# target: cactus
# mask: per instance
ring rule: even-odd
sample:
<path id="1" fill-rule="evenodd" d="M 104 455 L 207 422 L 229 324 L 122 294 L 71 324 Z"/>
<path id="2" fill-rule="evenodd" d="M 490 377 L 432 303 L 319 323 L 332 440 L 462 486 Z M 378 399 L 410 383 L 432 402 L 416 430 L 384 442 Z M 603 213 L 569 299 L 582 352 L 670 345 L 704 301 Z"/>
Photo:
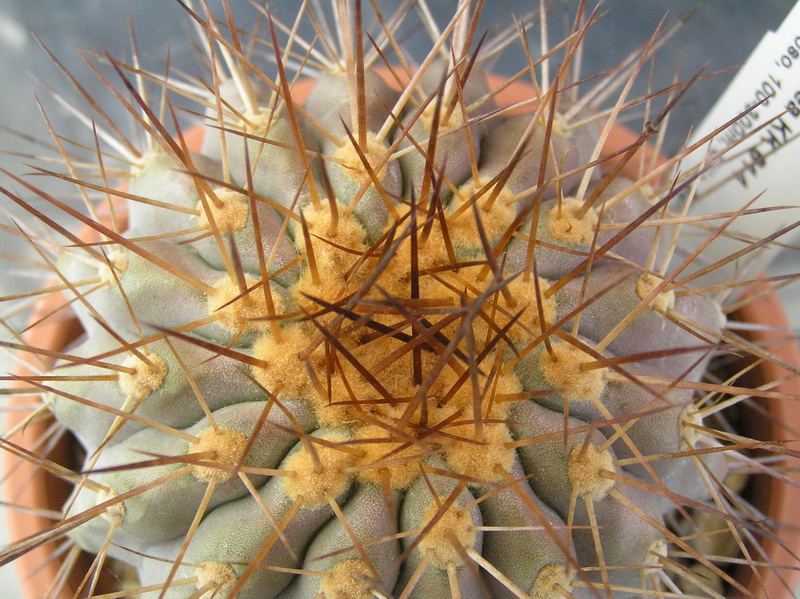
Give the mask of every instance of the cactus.
<path id="1" fill-rule="evenodd" d="M 532 100 L 504 106 L 485 68 L 476 20 L 481 7 L 464 1 L 420 65 L 404 59 L 388 24 L 405 17 L 387 13 L 372 38 L 365 38 L 361 2 L 338 3 L 338 40 L 330 39 L 324 11 L 298 17 L 319 24 L 317 39 L 304 41 L 265 10 L 261 37 L 278 71 L 267 77 L 242 32 L 205 12 L 188 9 L 202 31 L 214 77 L 201 84 L 163 77 L 107 57 L 122 85 L 119 95 L 148 139 L 142 148 L 102 118 L 94 168 L 64 152 L 68 178 L 84 194 L 101 193 L 88 217 L 18 177 L 16 182 L 87 226 L 96 239 L 82 241 L 32 207 L 28 210 L 68 240 L 60 247 L 28 233 L 61 294 L 55 318 L 69 308 L 86 331 L 78 344 L 57 352 L 51 374 L 23 376 L 24 383 L 79 443 L 85 456 L 75 472 L 56 471 L 74 484 L 59 523 L 2 554 L 4 564 L 56 537 L 95 556 L 74 593 L 101 594 L 97 575 L 108 562 L 130 565 L 137 580 L 119 596 L 287 599 L 402 598 L 713 596 L 745 589 L 726 566 L 740 558 L 758 577 L 759 539 L 770 528 L 732 485 L 753 462 L 742 451 L 758 443 L 730 431 L 721 409 L 746 399 L 733 374 L 708 373 L 710 359 L 724 349 L 770 358 L 730 330 L 724 293 L 699 287 L 672 258 L 683 220 L 678 200 L 691 195 L 696 171 L 667 176 L 674 164 L 643 150 L 686 85 L 679 85 L 636 142 L 610 159 L 603 147 L 615 120 L 572 87 L 571 66 L 590 18 L 579 19 L 551 81 L 542 80 L 539 60 L 532 56 Z M 204 141 L 195 148 L 169 101 L 157 108 L 153 86 L 191 98 Z M 720 533 L 698 528 L 700 516 L 713 517 L 744 557 L 716 555 L 697 543 Z M 312 91 L 301 99 L 307 66 L 289 70 L 289 63 L 316 64 Z M 113 194 L 125 200 L 125 216 L 102 216 Z M 112 184 L 117 160 L 128 168 L 122 186 Z M 647 54 L 621 76 L 634 79 Z"/>

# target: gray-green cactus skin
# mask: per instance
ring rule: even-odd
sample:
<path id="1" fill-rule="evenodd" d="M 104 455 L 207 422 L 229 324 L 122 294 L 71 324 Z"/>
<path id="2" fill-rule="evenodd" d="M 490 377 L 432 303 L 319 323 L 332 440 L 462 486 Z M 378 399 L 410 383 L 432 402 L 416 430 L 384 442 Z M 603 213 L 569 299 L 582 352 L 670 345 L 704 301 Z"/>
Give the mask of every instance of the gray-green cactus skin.
<path id="1" fill-rule="evenodd" d="M 710 480 L 723 481 L 730 461 L 696 430 L 701 422 L 688 384 L 701 381 L 726 319 L 711 297 L 674 284 L 661 270 L 666 234 L 646 223 L 661 216 L 672 196 L 619 175 L 607 181 L 595 154 L 603 123 L 590 109 L 550 99 L 520 114 L 499 110 L 480 66 L 434 60 L 419 79 L 400 85 L 387 70 L 365 70 L 363 82 L 346 70 L 322 73 L 307 101 L 287 99 L 280 80 L 222 81 L 207 101 L 203 151 L 187 153 L 176 136 L 136 164 L 127 185 L 127 239 L 93 252 L 73 248 L 58 263 L 87 336 L 56 369 L 66 380 L 53 382 L 49 408 L 85 447 L 87 477 L 64 508 L 67 519 L 94 509 L 100 514 L 69 533 L 76 544 L 135 566 L 145 597 L 273 599 L 582 597 L 633 597 L 652 589 L 652 577 L 671 543 L 666 522 L 678 503 L 710 500 Z"/>

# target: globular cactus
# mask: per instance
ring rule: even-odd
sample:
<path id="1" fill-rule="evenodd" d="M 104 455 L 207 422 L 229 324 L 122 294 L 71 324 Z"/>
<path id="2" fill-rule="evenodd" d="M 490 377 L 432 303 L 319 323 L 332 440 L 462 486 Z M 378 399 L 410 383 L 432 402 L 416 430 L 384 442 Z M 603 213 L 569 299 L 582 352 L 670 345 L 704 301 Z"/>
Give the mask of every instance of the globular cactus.
<path id="1" fill-rule="evenodd" d="M 720 583 L 742 590 L 726 568 L 694 548 L 692 539 L 710 534 L 696 529 L 687 510 L 718 515 L 742 547 L 755 539 L 734 529 L 755 516 L 725 483 L 745 459 L 711 416 L 727 387 L 706 374 L 711 355 L 731 339 L 724 310 L 712 294 L 692 287 L 681 266 L 669 267 L 677 231 L 676 198 L 691 187 L 693 172 L 669 180 L 663 159 L 638 147 L 654 135 L 659 115 L 637 141 L 608 162 L 609 120 L 573 91 L 568 74 L 586 25 L 579 21 L 551 81 L 538 80 L 528 99 L 510 106 L 496 100 L 498 82 L 484 71 L 474 10 L 465 0 L 424 61 L 414 67 L 400 54 L 389 23 L 403 16 L 386 14 L 373 46 L 362 34 L 361 3 L 338 3 L 339 48 L 320 25 L 319 39 L 278 44 L 277 31 L 290 30 L 266 13 L 263 35 L 279 75 L 266 77 L 240 32 L 228 36 L 210 14 L 192 13 L 204 32 L 214 77 L 204 84 L 174 82 L 109 59 L 127 90 L 120 93 L 149 139 L 146 150 L 120 138 L 115 147 L 131 165 L 122 188 L 108 184 L 108 156 L 76 180 L 79 189 L 126 199 L 124 216 L 81 216 L 47 195 L 94 231 L 94 242 L 72 238 L 60 249 L 38 243 L 68 307 L 78 316 L 86 334 L 77 345 L 58 354 L 52 377 L 36 383 L 54 417 L 79 440 L 86 455 L 56 531 L 97 556 L 80 586 L 100 595 L 94 574 L 113 559 L 133 567 L 143 597 L 344 598 L 612 597 L 693 595 L 718 596 Z M 140 78 L 195 99 L 203 141 L 194 147 L 169 110 L 159 113 L 133 81 Z M 319 65 L 309 97 L 299 97 L 312 84 L 286 72 L 287 59 Z M 692 567 L 681 565 L 679 554 L 695 559 Z M 31 547 L 7 551 L 7 560 Z"/>

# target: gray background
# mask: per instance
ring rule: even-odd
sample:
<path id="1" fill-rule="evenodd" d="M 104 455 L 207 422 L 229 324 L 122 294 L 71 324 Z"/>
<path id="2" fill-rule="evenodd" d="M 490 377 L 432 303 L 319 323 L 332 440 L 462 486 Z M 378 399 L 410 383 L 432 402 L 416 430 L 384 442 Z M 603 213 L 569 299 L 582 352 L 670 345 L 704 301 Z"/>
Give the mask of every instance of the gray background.
<path id="1" fill-rule="evenodd" d="M 48 139 L 33 93 L 42 97 L 48 115 L 62 135 L 70 139 L 91 143 L 91 133 L 48 96 L 47 86 L 52 86 L 74 100 L 77 96 L 32 36 L 37 35 L 93 93 L 108 100 L 102 86 L 86 67 L 74 47 L 97 51 L 105 47 L 112 56 L 125 60 L 130 54 L 128 14 L 133 22 L 139 46 L 151 67 L 170 50 L 171 66 L 195 73 L 199 68 L 191 44 L 184 43 L 190 36 L 186 12 L 175 2 L 167 0 L 0 0 L 0 124 L 38 139 Z M 583 72 L 592 73 L 614 65 L 649 37 L 666 11 L 671 19 L 694 7 L 698 11 L 667 47 L 659 52 L 653 85 L 669 83 L 677 67 L 686 79 L 706 64 L 707 71 L 724 70 L 742 63 L 767 29 L 778 27 L 795 0 L 711 0 L 701 3 L 691 0 L 609 0 L 602 7 L 608 12 L 587 38 Z M 734 73 L 724 73 L 696 85 L 687 94 L 671 120 L 668 151 L 679 147 L 691 123 L 700 121 Z M 508 13 L 520 13 L 536 6 L 538 2 L 513 2 L 509 0 L 487 0 L 483 22 L 495 30 L 510 23 Z M 5 131 L 0 129 L 0 151 L 24 154 L 40 151 L 36 144 Z M 36 286 L 38 281 L 28 278 L 24 269 L 3 267 L 0 271 L 0 296 L 7 293 L 12 278 L 19 285 Z M 0 595 L 13 599 L 21 596 L 12 568 L 0 568 Z M 25 155 L 0 154 L 0 166 L 17 173 L 28 172 Z M 497 71 L 510 74 L 525 65 L 521 56 L 508 54 L 496 66 Z M 230 0 L 235 12 L 245 26 L 255 13 L 245 0 Z M 271 5 L 278 15 L 290 16 L 300 3 L 292 0 L 274 0 Z M 429 0 L 436 14 L 447 14 L 456 3 L 452 1 Z M 18 242 L 0 234 L 0 251 L 21 252 Z M 421 32 L 408 31 L 408 46 L 425 48 L 427 44 Z M 556 10 L 551 18 L 552 40 L 565 20 L 562 11 Z M 29 199 L 19 186 L 2 176 L 0 183 Z M 0 543 L 4 543 L 4 522 L 0 522 Z M 2 211 L 0 221 L 7 223 L 10 215 Z M 573 8 L 578 2 L 555 3 Z M 0 361 L 1 370 L 8 370 L 7 361 Z M 789 309 L 796 318 L 798 311 L 795 304 Z M 41 80 L 40 84 L 32 79 L 31 72 Z M 390 8 L 398 2 L 382 2 Z M 0 305 L 0 315 L 7 309 Z M 42 204 L 32 197 L 35 206 Z"/>

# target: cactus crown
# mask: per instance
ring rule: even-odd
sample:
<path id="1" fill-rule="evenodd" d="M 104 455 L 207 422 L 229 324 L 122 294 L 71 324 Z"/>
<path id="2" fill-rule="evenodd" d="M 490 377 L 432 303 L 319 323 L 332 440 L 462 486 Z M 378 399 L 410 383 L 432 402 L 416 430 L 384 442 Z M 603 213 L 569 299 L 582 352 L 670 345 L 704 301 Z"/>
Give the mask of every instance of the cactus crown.
<path id="1" fill-rule="evenodd" d="M 694 286 L 683 261 L 672 260 L 682 225 L 677 199 L 692 202 L 693 171 L 669 177 L 671 162 L 646 149 L 686 84 L 662 92 L 669 99 L 634 142 L 615 152 L 608 143 L 620 111 L 638 103 L 623 92 L 610 112 L 601 110 L 597 83 L 577 85 L 572 68 L 593 15 L 580 14 L 553 70 L 552 57 L 531 55 L 531 67 L 502 84 L 486 73 L 485 61 L 511 43 L 530 51 L 523 25 L 508 39 L 481 40 L 477 21 L 482 4 L 464 1 L 442 30 L 418 7 L 435 43 L 419 65 L 404 57 L 393 32 L 407 12 L 385 13 L 367 38 L 360 1 L 336 3 L 337 37 L 323 12 L 303 6 L 297 22 L 313 21 L 318 35 L 308 41 L 264 10 L 262 38 L 186 6 L 202 33 L 214 77 L 204 83 L 160 76 L 106 57 L 126 89 L 118 94 L 146 135 L 147 147 L 136 146 L 111 122 L 100 123 L 95 167 L 63 153 L 68 172 L 92 210 L 86 217 L 20 178 L 17 182 L 85 224 L 94 237 L 79 239 L 50 220 L 43 221 L 69 238 L 62 248 L 33 238 L 51 277 L 55 312 L 74 311 L 87 334 L 78 346 L 38 354 L 58 359 L 50 376 L 44 363 L 21 377 L 86 451 L 78 471 L 51 469 L 74 485 L 59 522 L 3 554 L 7 562 L 65 534 L 67 546 L 97 554 L 75 588 L 62 576 L 58 592 L 102 594 L 99 573 L 112 562 L 133 567 L 135 580 L 121 596 L 225 598 L 498 597 L 713 596 L 742 586 L 725 565 L 736 558 L 703 550 L 703 542 L 725 529 L 756 571 L 758 537 L 768 526 L 734 486 L 749 459 L 740 452 L 756 442 L 731 432 L 718 412 L 745 397 L 705 373 L 711 356 L 721 347 L 767 357 L 729 330 L 720 294 Z M 193 99 L 203 141 L 194 143 L 168 100 L 158 109 L 153 87 Z M 636 78 L 651 48 L 611 77 L 618 87 Z M 502 100 L 517 78 L 531 82 L 524 100 Z M 275 78 L 262 72 L 261 44 L 278 67 Z M 701 529 L 692 514 L 714 516 L 713 530 Z M 119 172 L 115 160 L 126 170 L 121 188 L 108 182 Z"/>

